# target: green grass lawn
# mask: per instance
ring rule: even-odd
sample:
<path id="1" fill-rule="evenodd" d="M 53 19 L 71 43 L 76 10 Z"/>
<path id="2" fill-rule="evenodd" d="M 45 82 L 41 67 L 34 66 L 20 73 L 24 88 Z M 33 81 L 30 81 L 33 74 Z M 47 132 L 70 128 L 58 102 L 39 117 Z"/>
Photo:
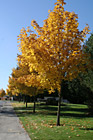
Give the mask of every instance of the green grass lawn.
<path id="1" fill-rule="evenodd" d="M 24 104 L 22 103 L 14 102 L 13 105 L 17 114 L 20 119 L 21 122 L 31 138 L 31 140 L 70 140 L 68 139 L 75 140 L 93 140 L 93 117 L 88 115 L 88 109 L 86 105 L 74 104 L 65 104 L 61 106 L 61 116 L 60 121 L 61 119 L 61 124 L 60 126 L 56 126 L 57 112 L 57 106 L 52 106 L 41 104 L 37 104 L 36 108 L 36 112 L 37 113 L 33 114 L 33 104 L 29 103 L 28 106 L 28 108 L 26 109 Z"/>

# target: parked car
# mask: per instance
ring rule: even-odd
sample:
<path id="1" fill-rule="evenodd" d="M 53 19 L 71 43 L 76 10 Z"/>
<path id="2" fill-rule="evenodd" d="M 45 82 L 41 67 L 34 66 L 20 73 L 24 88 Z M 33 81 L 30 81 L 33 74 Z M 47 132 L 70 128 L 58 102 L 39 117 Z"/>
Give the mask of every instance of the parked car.
<path id="1" fill-rule="evenodd" d="M 58 105 L 58 101 L 54 98 L 48 98 L 46 101 L 46 105 Z"/>
<path id="2" fill-rule="evenodd" d="M 3 100 L 10 100 L 10 97 L 7 95 L 6 94 L 3 98 Z"/>

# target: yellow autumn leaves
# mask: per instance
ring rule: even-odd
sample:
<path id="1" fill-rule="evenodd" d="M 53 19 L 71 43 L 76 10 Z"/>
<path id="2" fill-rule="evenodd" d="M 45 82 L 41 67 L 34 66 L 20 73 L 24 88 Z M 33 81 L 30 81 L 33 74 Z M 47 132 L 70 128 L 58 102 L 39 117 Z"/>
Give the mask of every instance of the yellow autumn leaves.
<path id="1" fill-rule="evenodd" d="M 25 61 L 29 67 L 30 72 L 34 70 L 38 73 L 39 77 L 40 86 L 43 87 L 47 87 L 45 88 L 52 89 L 56 88 L 59 90 L 60 85 L 62 80 L 71 80 L 76 77 L 81 70 L 84 70 L 84 65 L 81 63 L 85 64 L 86 63 L 85 54 L 81 52 L 82 48 L 82 44 L 81 43 L 83 42 L 86 35 L 89 31 L 89 27 L 88 25 L 81 31 L 79 31 L 78 26 L 79 25 L 78 20 L 77 22 L 78 16 L 73 12 L 69 12 L 64 10 L 64 4 L 67 4 L 62 0 L 57 0 L 57 4 L 56 2 L 55 5 L 53 12 L 49 10 L 49 14 L 48 18 L 44 21 L 44 23 L 43 27 L 40 27 L 36 21 L 34 19 L 31 23 L 31 24 L 36 31 L 37 32 L 36 34 L 28 30 L 22 29 L 18 39 L 20 42 L 20 46 L 19 48 L 22 53 L 20 57 L 20 63 L 25 66 Z M 38 86 L 37 85 L 37 82 L 38 76 L 36 76 L 34 80 L 34 85 Z M 33 85 L 33 82 L 31 82 L 31 78 L 28 79 L 29 83 Z M 26 34 L 30 33 L 29 34 L 29 35 Z"/>
<path id="2" fill-rule="evenodd" d="M 30 86 L 34 86 L 38 88 L 46 88 L 52 91 L 54 91 L 54 89 L 58 89 L 59 92 L 62 80 L 71 80 L 77 77 L 80 72 L 86 70 L 84 64 L 86 64 L 87 59 L 86 55 L 82 50 L 82 44 L 84 41 L 85 36 L 89 33 L 89 28 L 88 24 L 82 31 L 79 31 L 78 26 L 79 24 L 77 20 L 78 20 L 78 16 L 73 12 L 69 12 L 64 10 L 64 4 L 67 4 L 62 0 L 57 0 L 53 11 L 49 11 L 49 15 L 47 19 L 45 21 L 44 19 L 44 24 L 41 28 L 35 20 L 34 19 L 31 23 L 32 27 L 34 28 L 36 33 L 30 30 L 30 27 L 27 27 L 27 29 L 24 28 L 20 31 L 20 35 L 18 36 L 19 50 L 22 54 L 17 57 L 19 67 L 28 67 L 28 73 L 25 75 L 20 75 L 24 72 L 19 73 L 18 82 L 22 83 L 29 87 Z"/>

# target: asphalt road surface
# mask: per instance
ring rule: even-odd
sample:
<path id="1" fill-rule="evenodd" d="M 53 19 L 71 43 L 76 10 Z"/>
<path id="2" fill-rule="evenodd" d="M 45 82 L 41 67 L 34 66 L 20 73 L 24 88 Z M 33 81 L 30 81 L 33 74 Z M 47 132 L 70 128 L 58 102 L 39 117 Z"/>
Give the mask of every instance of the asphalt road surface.
<path id="1" fill-rule="evenodd" d="M 19 121 L 19 119 L 16 115 L 10 102 L 11 101 L 1 101 L 0 99 L 0 140 L 31 140 L 28 135 L 27 133 L 22 126 Z"/>

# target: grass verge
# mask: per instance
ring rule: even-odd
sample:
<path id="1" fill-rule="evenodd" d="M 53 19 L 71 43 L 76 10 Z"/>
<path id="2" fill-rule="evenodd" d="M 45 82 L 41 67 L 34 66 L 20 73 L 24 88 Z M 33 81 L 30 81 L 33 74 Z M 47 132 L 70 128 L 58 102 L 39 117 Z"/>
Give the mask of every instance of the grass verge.
<path id="1" fill-rule="evenodd" d="M 28 108 L 25 108 L 25 106 L 23 103 L 13 102 L 12 104 L 18 116 L 24 127 L 28 133 L 31 139 L 32 140 L 69 140 L 67 139 L 76 140 L 92 140 L 93 138 L 93 117 L 88 115 L 88 109 L 86 105 L 74 104 L 65 104 L 61 106 L 61 116 L 60 121 L 61 119 L 61 124 L 60 126 L 56 126 L 57 110 L 57 106 L 52 106 L 41 104 L 37 104 L 36 109 L 36 113 L 34 114 L 32 110 L 33 110 L 33 104 L 31 103 L 28 104 Z"/>

